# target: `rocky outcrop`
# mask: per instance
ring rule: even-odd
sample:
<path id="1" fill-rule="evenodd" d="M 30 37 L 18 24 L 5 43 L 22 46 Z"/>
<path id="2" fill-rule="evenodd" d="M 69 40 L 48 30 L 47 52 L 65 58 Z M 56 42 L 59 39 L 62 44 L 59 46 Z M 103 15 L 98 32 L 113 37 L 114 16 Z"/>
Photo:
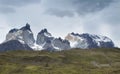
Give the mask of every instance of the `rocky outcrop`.
<path id="1" fill-rule="evenodd" d="M 37 40 L 36 43 L 41 46 L 44 48 L 42 49 L 49 50 L 54 50 L 58 51 L 68 49 L 70 49 L 70 43 L 66 40 L 64 40 L 60 38 L 56 38 L 52 37 L 52 35 L 46 30 L 48 29 L 44 29 L 40 31 L 37 36 Z"/>
<path id="2" fill-rule="evenodd" d="M 31 47 L 34 46 L 35 40 L 33 36 L 33 34 L 30 28 L 30 26 L 27 22 L 26 26 L 23 27 L 19 29 L 14 29 L 10 30 L 8 34 L 7 33 L 5 42 L 13 40 L 17 40 L 23 44 L 26 44 Z"/>

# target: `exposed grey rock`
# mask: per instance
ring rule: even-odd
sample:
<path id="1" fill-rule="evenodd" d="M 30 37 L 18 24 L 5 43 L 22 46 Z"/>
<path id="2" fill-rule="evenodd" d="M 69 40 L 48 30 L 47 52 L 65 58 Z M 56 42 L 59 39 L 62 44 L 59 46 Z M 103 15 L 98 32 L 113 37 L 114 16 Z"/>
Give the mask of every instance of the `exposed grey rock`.
<path id="1" fill-rule="evenodd" d="M 53 39 L 52 35 L 46 30 L 48 29 L 44 29 L 42 30 L 38 33 L 36 43 L 39 45 L 43 46 L 43 44 L 44 44 L 48 41 L 52 41 Z"/>
<path id="2" fill-rule="evenodd" d="M 71 33 L 67 35 L 65 39 L 69 41 L 72 48 L 80 48 L 85 49 L 98 48 L 113 48 L 114 46 L 114 45 L 113 41 L 109 38 L 105 36 L 97 35 L 88 34 L 88 33 L 81 34 L 75 33 L 77 34 L 73 33 Z"/>
<path id="3" fill-rule="evenodd" d="M 54 47 L 58 48 L 62 50 L 70 49 L 70 43 L 66 40 L 64 40 L 60 38 L 55 38 L 52 43 L 54 46 Z"/>
<path id="4" fill-rule="evenodd" d="M 10 30 L 8 34 L 7 33 L 5 42 L 12 40 L 17 40 L 23 44 L 26 44 L 31 47 L 34 46 L 35 40 L 33 36 L 33 34 L 30 28 L 30 26 L 27 22 L 26 26 L 23 27 L 19 29 L 14 29 Z"/>
<path id="5" fill-rule="evenodd" d="M 44 29 L 40 31 L 37 36 L 37 39 L 36 43 L 41 46 L 44 48 L 42 49 L 50 50 L 54 50 L 58 51 L 68 49 L 70 49 L 70 43 L 66 40 L 64 40 L 60 38 L 56 38 L 52 37 L 52 35 L 46 30 L 48 29 Z"/>
<path id="6" fill-rule="evenodd" d="M 32 50 L 27 44 L 23 44 L 17 40 L 10 40 L 10 41 L 0 44 L 0 51 L 4 52 L 3 51 L 18 50 Z"/>

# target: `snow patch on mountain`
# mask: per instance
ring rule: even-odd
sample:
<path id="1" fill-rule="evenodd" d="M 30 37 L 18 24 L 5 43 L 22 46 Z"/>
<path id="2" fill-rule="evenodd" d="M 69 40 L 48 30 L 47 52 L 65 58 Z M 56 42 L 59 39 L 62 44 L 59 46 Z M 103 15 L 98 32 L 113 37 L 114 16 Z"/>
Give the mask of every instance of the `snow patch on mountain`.
<path id="1" fill-rule="evenodd" d="M 43 50 L 42 46 L 39 45 L 35 43 L 31 48 L 34 50 L 38 51 L 39 50 Z"/>
<path id="2" fill-rule="evenodd" d="M 5 42 L 7 42 L 11 40 L 17 40 L 23 44 L 27 44 L 28 46 L 33 47 L 35 42 L 35 38 L 34 40 L 33 34 L 30 28 L 30 26 L 27 22 L 26 26 L 23 27 L 19 29 L 14 29 L 10 30 L 8 34 L 7 33 Z"/>
<path id="3" fill-rule="evenodd" d="M 104 48 L 102 47 L 106 48 L 109 48 L 114 47 L 114 44 L 111 39 L 105 36 L 90 34 L 86 33 L 82 34 L 75 33 L 71 33 L 67 35 L 65 39 L 69 41 L 72 48 L 80 48 L 84 49 L 93 48 Z"/>

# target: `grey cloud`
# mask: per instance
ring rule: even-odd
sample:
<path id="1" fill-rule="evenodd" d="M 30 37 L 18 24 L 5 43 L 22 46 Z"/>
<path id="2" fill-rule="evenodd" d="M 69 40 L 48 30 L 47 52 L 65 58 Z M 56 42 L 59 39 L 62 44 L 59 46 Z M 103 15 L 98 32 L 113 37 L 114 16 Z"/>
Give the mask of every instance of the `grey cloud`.
<path id="1" fill-rule="evenodd" d="M 38 3 L 41 1 L 39 0 L 0 0 L 0 5 L 11 6 L 24 6 L 29 4 Z"/>
<path id="2" fill-rule="evenodd" d="M 5 14 L 9 13 L 13 13 L 16 12 L 14 8 L 8 7 L 0 7 L 0 13 Z"/>
<path id="3" fill-rule="evenodd" d="M 103 19 L 99 19 L 102 20 L 104 22 L 109 24 L 114 27 L 116 25 L 120 25 L 120 20 L 119 22 L 120 18 L 119 14 L 120 12 L 120 1 L 117 1 L 112 4 L 110 5 L 112 6 L 110 6 L 102 11 L 101 11 L 99 15 L 102 15 L 99 17 Z"/>
<path id="4" fill-rule="evenodd" d="M 57 14 L 59 12 L 61 14 L 58 14 L 57 15 L 58 16 L 62 14 L 64 14 L 64 16 L 67 15 L 67 17 L 69 13 L 73 13 L 72 14 L 76 13 L 80 15 L 84 15 L 88 13 L 99 11 L 103 9 L 107 6 L 110 6 L 108 5 L 114 1 L 115 0 L 47 0 L 46 3 L 48 10 L 52 9 L 50 8 L 54 9 L 54 12 L 53 10 L 49 11 L 52 13 L 55 13 L 55 16 L 57 11 Z M 63 13 L 60 11 L 67 11 L 65 10 L 69 11 L 68 14 L 63 12 Z M 57 10 L 55 11 L 55 8 Z"/>
<path id="5" fill-rule="evenodd" d="M 110 4 L 113 0 L 74 0 L 73 4 L 74 4 L 77 9 L 75 10 L 80 14 L 85 14 L 91 12 L 99 11 L 103 9 Z"/>
<path id="6" fill-rule="evenodd" d="M 54 9 L 50 9 L 46 11 L 46 13 L 51 15 L 55 15 L 59 17 L 63 17 L 66 16 L 70 17 L 74 16 L 74 14 L 68 10 L 62 10 Z"/>
<path id="7" fill-rule="evenodd" d="M 14 8 L 25 6 L 31 4 L 40 3 L 41 0 L 0 0 L 0 13 L 2 13 L 6 14 L 7 13 L 11 13 L 16 12 L 16 9 Z"/>

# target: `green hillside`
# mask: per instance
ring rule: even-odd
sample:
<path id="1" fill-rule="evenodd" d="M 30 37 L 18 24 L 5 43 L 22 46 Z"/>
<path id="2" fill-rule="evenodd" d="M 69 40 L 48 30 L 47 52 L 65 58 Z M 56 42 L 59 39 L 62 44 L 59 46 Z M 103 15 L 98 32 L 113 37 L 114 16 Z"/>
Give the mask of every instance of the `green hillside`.
<path id="1" fill-rule="evenodd" d="M 2 53 L 0 53 L 0 74 L 120 74 L 120 49 L 115 48 L 113 49 L 96 49 L 86 50 L 76 49 L 67 51 L 57 52 L 37 51 L 10 51 Z"/>

